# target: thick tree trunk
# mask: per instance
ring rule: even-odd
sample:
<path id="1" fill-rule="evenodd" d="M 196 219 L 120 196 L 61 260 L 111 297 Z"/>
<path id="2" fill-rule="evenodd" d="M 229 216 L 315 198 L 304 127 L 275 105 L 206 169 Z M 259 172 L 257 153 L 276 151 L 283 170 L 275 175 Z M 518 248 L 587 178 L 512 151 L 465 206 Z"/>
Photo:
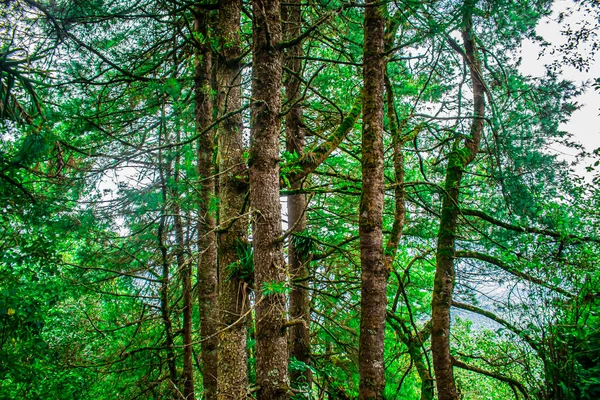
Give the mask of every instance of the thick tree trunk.
<path id="1" fill-rule="evenodd" d="M 248 192 L 246 167 L 243 157 L 244 148 L 242 116 L 238 113 L 220 123 L 218 130 L 219 169 L 221 173 L 219 180 L 219 217 L 221 229 L 218 236 L 219 244 L 219 303 L 220 323 L 219 344 L 218 399 L 246 399 L 248 387 L 246 342 L 247 338 L 247 324 L 244 316 L 249 307 L 248 286 L 240 277 L 240 251 L 248 246 L 248 235 L 249 219 L 244 215 Z M 240 57 L 241 53 L 239 37 L 241 5 L 241 0 L 226 0 L 221 2 L 215 27 L 218 37 L 219 48 L 216 73 L 219 116 L 241 108 L 241 72 Z"/>
<path id="2" fill-rule="evenodd" d="M 454 285 L 455 273 L 453 261 L 458 210 L 457 203 L 459 195 L 459 186 L 462 176 L 462 167 L 458 161 L 456 152 L 451 152 L 448 162 L 452 162 L 456 165 L 447 168 L 442 205 L 442 211 L 438 236 L 436 258 L 436 272 L 434 280 L 434 288 L 432 302 L 432 350 L 433 362 L 439 399 L 443 400 L 459 398 L 454 379 L 449 343 L 450 325 L 450 310 Z"/>
<path id="3" fill-rule="evenodd" d="M 309 333 L 310 317 L 310 299 L 307 287 L 309 274 L 308 267 L 310 255 L 298 251 L 293 239 L 289 242 L 288 253 L 289 267 L 292 286 L 289 309 L 290 319 L 304 322 L 293 325 L 290 329 L 289 348 L 290 356 L 310 366 L 310 337 Z M 300 97 L 300 80 L 293 75 L 301 73 L 302 64 L 299 58 L 302 54 L 302 47 L 301 43 L 289 48 L 286 53 L 286 67 L 295 74 L 288 74 L 285 83 L 286 102 L 290 107 L 285 117 L 286 135 L 286 151 L 297 154 L 302 158 L 304 151 L 304 140 L 305 134 L 302 121 L 302 108 L 298 101 Z M 287 196 L 288 226 L 295 232 L 303 232 L 306 228 L 306 213 L 307 202 L 305 193 Z M 286 41 L 298 36 L 301 32 L 301 9 L 299 0 L 291 0 L 288 4 L 282 7 L 283 17 L 283 31 Z M 292 371 L 290 375 L 291 385 L 296 388 L 304 387 L 310 390 L 312 379 L 312 373 L 309 367 L 302 371 Z M 300 189 L 302 182 L 298 181 L 291 183 L 291 189 Z"/>
<path id="4" fill-rule="evenodd" d="M 252 127 L 249 166 L 250 184 L 250 196 L 253 212 L 253 233 L 256 303 L 257 346 L 256 365 L 257 382 L 258 386 L 257 399 L 262 400 L 288 399 L 289 384 L 287 371 L 288 361 L 286 322 L 286 302 L 285 289 L 287 273 L 283 256 L 280 201 L 279 194 L 279 141 L 282 75 L 282 53 L 279 47 L 282 36 L 280 5 L 279 0 L 252 0 L 254 18 L 253 33 L 252 97 L 256 103 L 252 110 Z"/>
<path id="5" fill-rule="evenodd" d="M 473 38 L 472 21 L 472 4 L 465 4 L 464 9 L 462 34 L 464 45 L 465 60 L 469 66 L 473 87 L 474 115 L 469 137 L 465 139 L 463 148 L 458 141 L 449 155 L 444 187 L 440 225 L 437 242 L 436 259 L 436 270 L 432 300 L 432 334 L 431 341 L 433 361 L 439 400 L 454 400 L 460 397 L 454 381 L 452 360 L 449 341 L 451 316 L 450 315 L 455 276 L 454 262 L 460 187 L 464 169 L 468 165 L 475 159 L 478 151 L 483 129 L 485 104 L 484 97 L 485 87 L 482 80 L 480 62 L 478 58 Z"/>
<path id="6" fill-rule="evenodd" d="M 365 9 L 363 78 L 364 82 L 363 109 L 362 166 L 362 195 L 359 216 L 359 228 L 361 259 L 361 314 L 359 356 L 360 385 L 359 399 L 382 399 L 385 385 L 384 368 L 384 336 L 387 300 L 386 295 L 388 272 L 384 262 L 382 228 L 382 217 L 384 194 L 383 165 L 383 101 L 384 79 L 384 19 L 382 6 L 371 5 Z"/>
<path id="7" fill-rule="evenodd" d="M 199 189 L 200 195 L 198 226 L 198 287 L 197 292 L 199 303 L 201 327 L 202 349 L 201 353 L 204 396 L 206 400 L 216 400 L 217 384 L 217 354 L 218 338 L 216 334 L 218 326 L 217 295 L 217 256 L 214 211 L 210 209 L 210 205 L 215 195 L 215 182 L 214 177 L 215 171 L 212 159 L 214 143 L 214 136 L 212 130 L 199 137 L 197 155 L 198 163 L 197 168 L 200 181 Z M 211 53 L 208 43 L 197 43 L 197 50 L 194 82 L 196 130 L 200 132 L 209 126 L 212 114 L 211 83 Z M 194 31 L 206 38 L 207 33 L 208 16 L 205 10 L 197 9 L 195 13 Z"/>

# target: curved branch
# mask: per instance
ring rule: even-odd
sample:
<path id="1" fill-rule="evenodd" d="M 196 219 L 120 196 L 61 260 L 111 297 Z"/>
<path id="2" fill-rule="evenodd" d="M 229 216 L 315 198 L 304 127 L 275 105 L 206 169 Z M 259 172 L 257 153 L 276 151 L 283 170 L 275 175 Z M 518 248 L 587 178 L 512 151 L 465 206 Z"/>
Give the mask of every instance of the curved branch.
<path id="1" fill-rule="evenodd" d="M 362 108 L 362 96 L 358 96 L 351 110 L 342 121 L 338 127 L 334 131 L 327 139 L 313 150 L 308 152 L 291 166 L 292 171 L 287 175 L 287 179 L 290 184 L 297 182 L 303 179 L 315 170 L 339 145 L 351 130 L 361 114 Z M 282 169 L 286 167 L 282 166 Z"/>
<path id="2" fill-rule="evenodd" d="M 506 383 L 519 389 L 526 399 L 530 399 L 526 389 L 522 383 L 512 378 L 476 367 L 465 363 L 455 358 L 452 358 L 453 367 L 454 366 L 484 375 L 498 380 Z"/>
<path id="3" fill-rule="evenodd" d="M 513 225 L 502 221 L 491 216 L 479 210 L 467 209 L 461 209 L 461 214 L 465 216 L 472 216 L 477 217 L 487 222 L 512 231 L 523 233 L 530 233 L 542 235 L 558 239 L 568 239 L 576 241 L 600 243 L 600 238 L 588 236 L 583 236 L 583 237 L 571 234 L 562 234 L 558 232 L 546 229 L 541 229 L 533 227 L 526 227 Z"/>
<path id="4" fill-rule="evenodd" d="M 465 258 L 476 259 L 495 265 L 505 271 L 515 276 L 557 292 L 567 297 L 572 298 L 576 297 L 575 295 L 559 287 L 549 284 L 544 280 L 520 271 L 506 264 L 497 258 L 490 256 L 486 254 L 474 251 L 455 251 L 455 257 L 460 258 Z"/>
<path id="5" fill-rule="evenodd" d="M 493 313 L 472 305 L 460 302 L 454 301 L 453 299 L 452 305 L 453 307 L 472 312 L 485 317 L 503 326 L 520 337 L 535 351 L 539 354 L 540 349 L 538 345 L 531 336 L 527 334 L 521 329 L 507 321 L 499 317 Z"/>

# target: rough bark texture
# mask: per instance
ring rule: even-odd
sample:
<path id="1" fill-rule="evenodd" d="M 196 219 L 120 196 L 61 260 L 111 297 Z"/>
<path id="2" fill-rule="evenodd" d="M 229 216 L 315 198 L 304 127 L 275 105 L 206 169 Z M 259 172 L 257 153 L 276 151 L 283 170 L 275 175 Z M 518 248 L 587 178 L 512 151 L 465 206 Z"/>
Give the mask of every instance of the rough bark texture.
<path id="1" fill-rule="evenodd" d="M 310 255 L 299 251 L 293 239 L 289 241 L 288 252 L 288 258 L 290 274 L 292 285 L 289 308 L 290 319 L 304 322 L 293 325 L 289 332 L 289 346 L 290 356 L 310 366 L 310 337 L 309 333 L 310 317 L 310 299 L 307 287 L 307 280 L 309 275 L 308 266 Z M 302 121 L 302 108 L 298 101 L 301 95 L 300 81 L 292 74 L 288 74 L 285 81 L 286 102 L 291 106 L 285 117 L 286 135 L 286 151 L 303 156 L 305 134 Z M 303 232 L 306 228 L 306 216 L 305 212 L 307 201 L 305 194 L 295 194 L 287 197 L 288 225 L 294 232 Z M 290 40 L 299 36 L 301 32 L 301 9 L 299 0 L 292 0 L 282 8 L 284 40 Z M 302 64 L 300 58 L 302 54 L 302 48 L 301 43 L 289 48 L 286 53 L 286 68 L 297 74 L 301 74 Z M 290 376 L 292 387 L 310 389 L 312 381 L 312 373 L 309 367 L 302 371 L 291 371 Z M 299 180 L 291 184 L 291 189 L 301 189 L 301 183 Z"/>
<path id="2" fill-rule="evenodd" d="M 264 400 L 288 399 L 289 386 L 287 370 L 288 362 L 286 319 L 286 297 L 283 290 L 286 283 L 286 268 L 283 256 L 281 220 L 281 208 L 279 196 L 279 140 L 282 78 L 282 53 L 278 46 L 282 37 L 282 31 L 279 0 L 252 0 L 254 18 L 253 37 L 252 97 L 257 102 L 252 109 L 252 127 L 249 165 L 250 185 L 250 196 L 253 213 L 253 233 L 256 303 L 256 330 L 257 342 L 256 369 L 258 389 L 257 399 Z"/>
<path id="3" fill-rule="evenodd" d="M 384 48 L 384 26 L 383 7 L 374 5 L 365 8 L 363 79 L 364 79 L 362 148 L 362 196 L 360 205 L 359 228 L 361 259 L 361 314 L 359 356 L 359 370 L 360 376 L 359 399 L 383 399 L 383 391 L 385 386 L 384 367 L 384 335 L 387 300 L 386 293 L 388 273 L 384 261 L 382 231 L 382 215 L 384 195 L 383 164 L 383 132 Z"/>
<path id="4" fill-rule="evenodd" d="M 452 360 L 449 345 L 450 323 L 450 309 L 454 285 L 455 273 L 453 262 L 456 229 L 457 209 L 455 202 L 459 196 L 459 186 L 462 175 L 462 166 L 458 165 L 448 168 L 445 181 L 445 190 L 442 203 L 442 213 L 440 221 L 440 229 L 438 235 L 436 259 L 436 270 L 432 302 L 432 354 L 439 400 L 455 399 L 459 398 L 454 379 L 452 367 Z M 456 154 L 452 153 L 449 162 L 454 159 Z"/>
<path id="5" fill-rule="evenodd" d="M 239 271 L 241 266 L 239 252 L 247 246 L 249 219 L 244 216 L 246 199 L 248 193 L 246 164 L 243 159 L 243 127 L 241 114 L 237 113 L 222 122 L 218 127 L 219 190 L 220 202 L 219 213 L 220 229 L 218 237 L 219 245 L 219 311 L 220 315 L 218 389 L 218 399 L 246 399 L 248 389 L 246 344 L 247 336 L 247 327 L 244 315 L 248 309 L 248 285 L 240 277 Z M 216 76 L 218 91 L 218 110 L 220 116 L 241 108 L 241 77 L 239 29 L 240 24 L 241 0 L 227 0 L 221 2 L 215 27 L 219 42 Z"/>
<path id="6" fill-rule="evenodd" d="M 439 400 L 454 400 L 460 397 L 454 381 L 452 359 L 449 342 L 450 328 L 450 311 L 454 286 L 455 274 L 454 262 L 460 187 L 464 168 L 473 161 L 477 154 L 483 129 L 485 104 L 484 97 L 485 88 L 481 76 L 481 67 L 473 39 L 472 20 L 472 4 L 466 3 L 464 8 L 462 36 L 465 48 L 465 59 L 469 67 L 473 88 L 474 114 L 469 137 L 465 139 L 463 147 L 457 141 L 448 159 L 442 203 L 442 210 L 437 241 L 436 260 L 436 270 L 432 302 L 432 355 Z"/>
<path id="7" fill-rule="evenodd" d="M 210 131 L 199 138 L 197 151 L 200 200 L 198 221 L 198 287 L 197 292 L 200 312 L 202 347 L 201 356 L 204 393 L 204 399 L 211 400 L 216 399 L 217 381 L 217 350 L 218 340 L 216 333 L 218 325 L 217 302 L 217 256 L 214 212 L 210 208 L 211 202 L 215 195 L 214 166 L 212 160 L 214 141 L 214 134 Z M 194 82 L 196 130 L 201 133 L 210 123 L 212 114 L 211 81 L 211 52 L 207 43 L 197 43 L 197 50 Z M 194 30 L 202 36 L 206 38 L 208 19 L 207 12 L 198 8 L 195 13 Z"/>

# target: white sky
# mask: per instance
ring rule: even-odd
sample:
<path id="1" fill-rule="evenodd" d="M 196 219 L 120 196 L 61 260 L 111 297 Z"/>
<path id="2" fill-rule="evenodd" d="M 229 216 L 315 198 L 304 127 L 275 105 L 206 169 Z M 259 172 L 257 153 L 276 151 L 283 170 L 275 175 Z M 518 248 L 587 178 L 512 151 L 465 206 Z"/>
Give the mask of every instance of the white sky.
<path id="1" fill-rule="evenodd" d="M 570 122 L 560 128 L 574 134 L 574 139 L 583 144 L 589 153 L 600 146 L 600 94 L 590 87 L 585 93 L 577 98 L 577 102 L 581 105 L 581 109 L 577 110 L 573 115 Z M 565 10 L 574 4 L 572 0 L 561 0 L 554 3 L 552 16 L 541 20 L 536 30 L 538 34 L 555 47 L 567 42 L 561 32 L 568 23 L 574 28 L 586 20 L 594 24 L 598 24 L 591 15 L 580 12 L 575 12 L 561 23 L 557 22 L 558 13 Z M 549 64 L 555 59 L 549 54 L 539 58 L 541 47 L 527 39 L 522 46 L 522 64 L 520 69 L 522 73 L 534 76 L 544 76 L 544 64 Z M 564 67 L 562 77 L 578 84 L 600 77 L 600 63 L 597 59 L 592 61 L 589 72 L 581 72 L 572 67 Z M 585 175 L 585 166 L 591 163 L 592 159 L 586 161 L 575 169 L 578 174 Z M 574 150 L 555 148 L 556 152 L 574 154 Z M 563 156 L 566 160 L 572 161 L 573 157 Z"/>

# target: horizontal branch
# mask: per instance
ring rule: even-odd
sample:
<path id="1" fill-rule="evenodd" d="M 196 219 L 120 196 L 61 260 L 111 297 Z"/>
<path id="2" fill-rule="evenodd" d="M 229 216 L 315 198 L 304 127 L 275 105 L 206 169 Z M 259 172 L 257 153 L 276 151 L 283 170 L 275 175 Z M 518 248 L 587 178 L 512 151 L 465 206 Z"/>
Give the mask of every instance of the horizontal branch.
<path id="1" fill-rule="evenodd" d="M 539 353 L 539 346 L 530 335 L 526 334 L 523 330 L 491 312 L 475 306 L 465 303 L 459 302 L 452 300 L 452 306 L 456 308 L 472 312 L 485 317 L 503 326 L 520 337 L 534 350 Z"/>
<path id="2" fill-rule="evenodd" d="M 529 397 L 525 388 L 522 383 L 514 379 L 504 375 L 499 374 L 470 365 L 463 362 L 454 358 L 452 360 L 453 367 L 454 366 L 490 377 L 506 383 L 519 389 L 519 390 L 527 400 Z"/>
<path id="3" fill-rule="evenodd" d="M 295 162 L 290 166 L 292 171 L 287 174 L 287 180 L 290 184 L 300 181 L 314 171 L 339 145 L 351 130 L 361 114 L 362 108 L 362 96 L 358 96 L 351 110 L 342 121 L 339 125 L 324 142 Z"/>
<path id="4" fill-rule="evenodd" d="M 533 227 L 526 227 L 513 225 L 497 219 L 479 210 L 467 209 L 461 209 L 461 214 L 467 216 L 472 216 L 477 217 L 485 221 L 509 230 L 522 233 L 530 233 L 542 235 L 558 239 L 568 239 L 576 241 L 600 243 L 600 238 L 588 236 L 583 236 L 583 237 L 571 234 L 562 234 L 562 233 L 546 229 L 541 229 Z"/>
<path id="5" fill-rule="evenodd" d="M 550 289 L 570 298 L 576 297 L 575 295 L 559 287 L 552 285 L 541 279 L 520 271 L 506 264 L 502 261 L 495 257 L 490 256 L 486 254 L 474 251 L 455 251 L 455 257 L 460 258 L 464 258 L 477 259 L 492 264 L 513 275 L 528 281 Z"/>

